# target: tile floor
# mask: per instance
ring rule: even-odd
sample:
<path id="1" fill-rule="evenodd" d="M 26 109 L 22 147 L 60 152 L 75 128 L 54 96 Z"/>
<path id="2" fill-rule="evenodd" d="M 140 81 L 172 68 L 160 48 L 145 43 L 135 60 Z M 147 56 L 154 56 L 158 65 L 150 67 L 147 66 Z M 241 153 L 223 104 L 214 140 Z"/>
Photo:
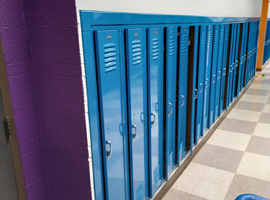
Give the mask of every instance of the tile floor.
<path id="1" fill-rule="evenodd" d="M 199 200 L 203 199 L 216 200 L 233 200 L 239 195 L 245 193 L 252 193 L 270 199 L 270 64 L 264 69 L 265 77 L 263 78 L 256 77 L 253 83 L 231 111 L 195 157 L 162 200 Z M 262 73 L 257 73 L 258 77 Z"/>

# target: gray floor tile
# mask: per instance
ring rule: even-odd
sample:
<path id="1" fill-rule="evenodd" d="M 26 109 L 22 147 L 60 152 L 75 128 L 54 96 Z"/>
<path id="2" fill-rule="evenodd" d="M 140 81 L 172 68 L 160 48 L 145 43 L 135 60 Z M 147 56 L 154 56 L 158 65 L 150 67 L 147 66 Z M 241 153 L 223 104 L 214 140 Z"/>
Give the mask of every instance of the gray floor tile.
<path id="1" fill-rule="evenodd" d="M 262 113 L 259 119 L 259 122 L 266 123 L 270 124 L 270 113 Z"/>
<path id="2" fill-rule="evenodd" d="M 250 88 L 244 93 L 247 94 L 258 95 L 265 96 L 269 96 L 270 95 L 270 91 L 268 90 L 256 89 Z"/>
<path id="3" fill-rule="evenodd" d="M 266 79 L 262 78 L 263 79 L 256 79 L 255 78 L 254 83 L 265 84 L 270 84 L 270 79 Z"/>
<path id="4" fill-rule="evenodd" d="M 262 197 L 269 199 L 270 199 L 270 182 L 265 182 L 264 188 L 262 193 Z"/>
<path id="5" fill-rule="evenodd" d="M 221 124 L 219 125 L 218 129 L 220 129 L 230 131 L 242 133 L 248 134 L 252 134 L 255 128 L 257 123 L 255 122 L 248 121 L 235 119 L 225 118 Z"/>
<path id="6" fill-rule="evenodd" d="M 164 197 L 163 200 L 204 200 L 206 199 L 197 196 L 186 193 L 173 188 L 172 187 Z"/>
<path id="7" fill-rule="evenodd" d="M 231 172 L 236 172 L 237 169 L 242 157 L 244 152 L 240 151 L 217 146 L 208 144 L 205 144 L 204 146 L 198 153 L 195 157 L 192 162 L 200 164 L 219 169 Z"/>
<path id="8" fill-rule="evenodd" d="M 246 150 L 247 152 L 254 153 L 267 156 L 270 156 L 270 138 L 260 137 L 256 136 L 252 136 Z"/>
<path id="9" fill-rule="evenodd" d="M 255 111 L 262 112 L 265 105 L 266 104 L 260 103 L 251 102 L 243 101 L 239 101 L 235 106 L 234 108 L 239 109 L 246 110 Z"/>
<path id="10" fill-rule="evenodd" d="M 225 200 L 232 200 L 236 198 L 238 196 L 242 194 L 248 193 L 255 194 L 261 196 L 263 192 L 265 184 L 265 182 L 261 180 L 245 176 L 237 174 L 236 173 L 232 182 L 225 198 Z"/>

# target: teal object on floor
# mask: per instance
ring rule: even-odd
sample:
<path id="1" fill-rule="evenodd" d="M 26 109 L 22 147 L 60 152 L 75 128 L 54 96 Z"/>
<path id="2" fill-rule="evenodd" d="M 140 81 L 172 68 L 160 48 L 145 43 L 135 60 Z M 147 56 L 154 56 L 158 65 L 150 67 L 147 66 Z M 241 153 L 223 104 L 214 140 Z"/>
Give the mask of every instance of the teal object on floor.
<path id="1" fill-rule="evenodd" d="M 243 194 L 239 196 L 234 200 L 269 200 L 267 199 L 262 197 L 252 194 Z"/>

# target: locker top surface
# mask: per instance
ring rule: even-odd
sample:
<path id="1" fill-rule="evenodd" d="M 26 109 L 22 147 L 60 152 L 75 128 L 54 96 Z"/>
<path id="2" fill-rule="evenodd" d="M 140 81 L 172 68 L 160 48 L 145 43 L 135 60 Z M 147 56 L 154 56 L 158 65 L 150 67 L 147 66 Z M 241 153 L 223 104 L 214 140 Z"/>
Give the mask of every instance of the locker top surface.
<path id="1" fill-rule="evenodd" d="M 131 13 L 111 12 L 101 11 L 81 10 L 80 13 L 82 28 L 83 31 L 91 30 L 91 26 L 110 25 L 123 25 L 146 24 L 166 24 L 170 23 L 173 24 L 177 24 L 194 23 L 192 24 L 201 23 L 231 23 L 257 21 L 261 18 L 257 17 L 248 17 L 244 18 L 228 17 L 217 17 L 195 16 L 181 15 L 147 14 Z"/>

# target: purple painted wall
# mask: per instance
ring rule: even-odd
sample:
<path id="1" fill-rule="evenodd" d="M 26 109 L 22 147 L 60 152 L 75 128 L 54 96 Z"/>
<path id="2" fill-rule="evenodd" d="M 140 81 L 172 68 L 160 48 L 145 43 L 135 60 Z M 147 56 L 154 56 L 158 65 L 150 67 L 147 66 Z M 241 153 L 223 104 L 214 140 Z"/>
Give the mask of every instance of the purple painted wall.
<path id="1" fill-rule="evenodd" d="M 11 94 L 24 175 L 28 200 L 76 200 L 87 200 L 91 199 L 86 131 L 85 126 L 83 94 L 77 28 L 75 0 L 0 0 L 0 29 Z"/>

